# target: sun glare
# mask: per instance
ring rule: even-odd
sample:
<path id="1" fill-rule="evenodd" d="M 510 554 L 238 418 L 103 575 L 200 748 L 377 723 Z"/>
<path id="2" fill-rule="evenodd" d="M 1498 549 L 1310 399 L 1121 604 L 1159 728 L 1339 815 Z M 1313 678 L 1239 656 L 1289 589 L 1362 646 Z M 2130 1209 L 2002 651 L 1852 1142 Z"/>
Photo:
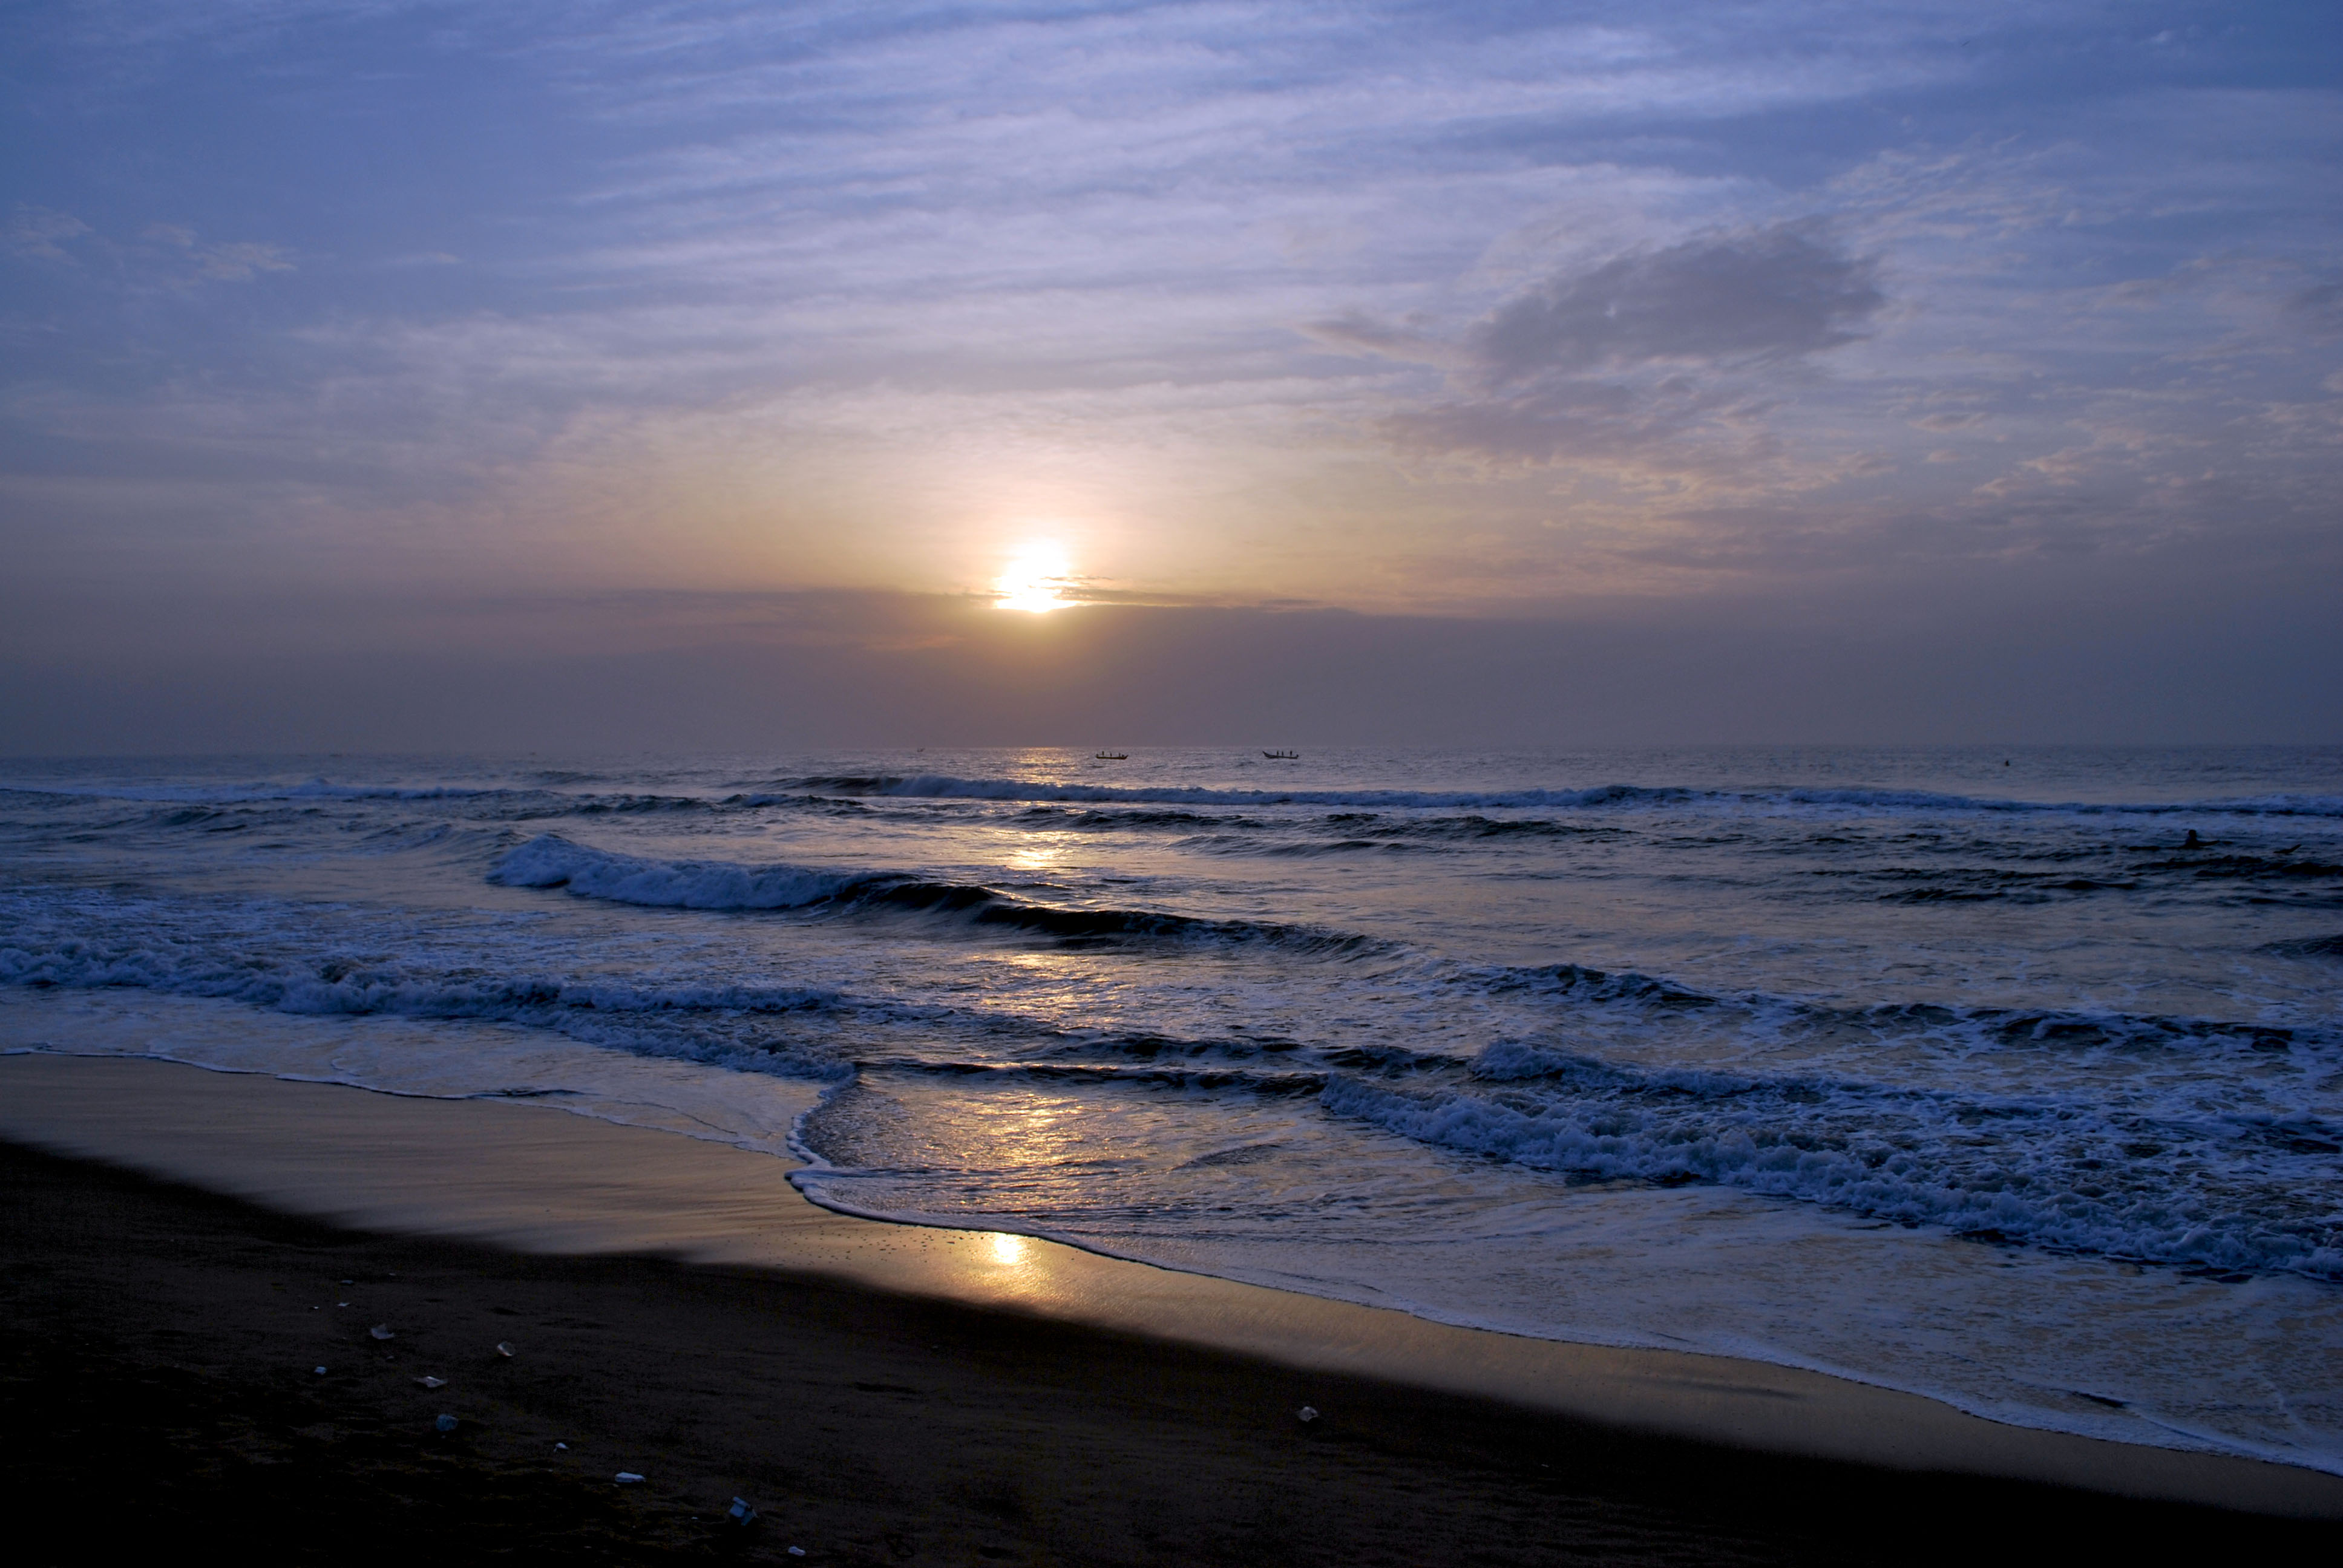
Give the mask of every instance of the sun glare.
<path id="1" fill-rule="evenodd" d="M 1011 559 L 995 581 L 996 608 L 1040 614 L 1071 607 L 1079 601 L 1066 597 L 1064 590 L 1071 586 L 1068 566 L 1062 556 L 1046 548 L 1029 548 Z"/>

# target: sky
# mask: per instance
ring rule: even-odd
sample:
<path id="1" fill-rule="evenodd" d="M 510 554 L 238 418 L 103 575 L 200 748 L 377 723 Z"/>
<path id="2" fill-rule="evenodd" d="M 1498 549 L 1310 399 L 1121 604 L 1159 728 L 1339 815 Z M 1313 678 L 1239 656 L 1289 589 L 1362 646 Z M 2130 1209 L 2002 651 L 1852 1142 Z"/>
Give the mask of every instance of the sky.
<path id="1" fill-rule="evenodd" d="M 55 752 L 1134 743 L 2334 742 L 2343 726 L 2343 17 L 2330 5 L 2036 4 L 669 4 L 97 0 L 0 11 L 0 751 Z"/>

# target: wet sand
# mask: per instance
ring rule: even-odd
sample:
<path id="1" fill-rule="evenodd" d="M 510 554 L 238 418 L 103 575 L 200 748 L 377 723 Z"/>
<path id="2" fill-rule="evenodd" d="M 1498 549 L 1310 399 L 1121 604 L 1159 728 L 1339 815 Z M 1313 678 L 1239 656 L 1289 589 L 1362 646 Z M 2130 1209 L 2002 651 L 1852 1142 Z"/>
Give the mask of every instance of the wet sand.
<path id="1" fill-rule="evenodd" d="M 2343 1481 L 2296 1469 L 2001 1428 L 1916 1398 L 1750 1362 L 1530 1342 L 1107 1260 L 1041 1242 L 845 1220 L 806 1204 L 773 1158 L 514 1102 L 417 1101 L 147 1062 L 24 1056 L 0 1059 L 0 1135 L 6 1138 L 10 1423 L 47 1436 L 6 1478 L 12 1501 L 109 1520 L 109 1531 L 235 1528 L 297 1559 L 429 1550 L 644 1559 L 668 1553 L 844 1562 L 1865 1562 L 2144 1544 L 2286 1550 L 2333 1538 Z M 745 1537 L 717 1520 L 737 1492 L 767 1514 Z"/>

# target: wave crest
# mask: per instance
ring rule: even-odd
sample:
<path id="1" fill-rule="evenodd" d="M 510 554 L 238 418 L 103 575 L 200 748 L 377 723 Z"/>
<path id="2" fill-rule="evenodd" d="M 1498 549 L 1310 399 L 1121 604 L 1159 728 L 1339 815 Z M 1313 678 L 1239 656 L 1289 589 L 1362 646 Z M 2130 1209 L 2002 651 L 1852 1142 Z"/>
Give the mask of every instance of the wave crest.
<path id="1" fill-rule="evenodd" d="M 1518 1042 L 1497 1041 L 1473 1067 L 1491 1092 L 1446 1086 L 1425 1091 L 1345 1076 L 1330 1079 L 1319 1098 L 1325 1110 L 1421 1141 L 1584 1179 L 1715 1184 L 1986 1239 L 2161 1262 L 2343 1279 L 2343 1225 L 2317 1201 L 2284 1201 L 2330 1169 L 2343 1130 L 2312 1119 L 2247 1119 L 2217 1131 L 2148 1124 L 2066 1103 L 2003 1102 L 1863 1084 L 1678 1070 L 1655 1073 Z M 2228 1180 L 2175 1177 L 2218 1148 Z"/>
<path id="2" fill-rule="evenodd" d="M 822 869 L 788 865 L 752 866 L 716 861 L 646 859 L 580 846 L 554 834 L 543 834 L 507 854 L 488 875 L 492 883 L 531 888 L 564 888 L 578 895 L 649 907 L 803 914 L 892 913 L 947 918 L 963 925 L 1010 930 L 1070 941 L 1144 939 L 1207 943 L 1272 943 L 1290 949 L 1339 956 L 1380 950 L 1386 945 L 1370 938 L 1290 923 L 1199 917 L 1161 910 L 1068 907 L 1034 902 L 980 885 L 940 880 L 904 871 Z"/>
<path id="3" fill-rule="evenodd" d="M 808 777 L 782 781 L 776 789 L 855 797 L 1104 804 L 1217 806 L 1312 806 L 1394 809 L 1433 809 L 1465 810 L 1540 809 L 1581 810 L 1696 804 L 1761 809 L 1844 809 L 1893 811 L 2127 815 L 2226 814 L 2257 816 L 2343 817 L 2343 795 L 2274 794 L 2186 801 L 2144 802 L 2036 801 L 1905 789 L 1795 788 L 1729 789 L 1613 784 L 1580 789 L 1529 789 L 1487 791 L 1331 789 L 1246 789 L 1190 786 L 1105 785 L 1028 779 L 870 774 Z"/>

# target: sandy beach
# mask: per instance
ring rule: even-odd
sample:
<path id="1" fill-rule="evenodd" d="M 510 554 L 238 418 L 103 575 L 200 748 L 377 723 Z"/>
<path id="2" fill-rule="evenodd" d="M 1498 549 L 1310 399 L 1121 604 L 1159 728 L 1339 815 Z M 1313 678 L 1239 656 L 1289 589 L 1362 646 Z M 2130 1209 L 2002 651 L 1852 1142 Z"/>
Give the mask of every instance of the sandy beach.
<path id="1" fill-rule="evenodd" d="M 229 1525 L 291 1561 L 433 1549 L 526 1557 L 700 1555 L 839 1562 L 1873 1562 L 2126 1541 L 2279 1547 L 2327 1538 L 2343 1512 L 2343 1482 L 2308 1471 L 2002 1428 L 1915 1398 L 1756 1363 L 1528 1342 L 1107 1260 L 1040 1242 L 846 1220 L 805 1203 L 771 1157 L 516 1103 L 425 1101 L 148 1062 L 20 1056 L 0 1060 L 0 1135 L 6 1138 L 10 1403 L 18 1430 L 47 1434 L 9 1475 L 15 1499 L 156 1535 Z M 764 1514 L 747 1533 L 721 1518 L 736 1494 Z"/>
<path id="2" fill-rule="evenodd" d="M 2322 6 L 1833 4 L 1231 5 L 1218 0 L 71 3 L 6 10 L 0 291 L 0 1491 L 12 1562 L 744 1562 L 823 1565 L 2318 1564 L 2343 1543 L 2343 91 Z"/>

